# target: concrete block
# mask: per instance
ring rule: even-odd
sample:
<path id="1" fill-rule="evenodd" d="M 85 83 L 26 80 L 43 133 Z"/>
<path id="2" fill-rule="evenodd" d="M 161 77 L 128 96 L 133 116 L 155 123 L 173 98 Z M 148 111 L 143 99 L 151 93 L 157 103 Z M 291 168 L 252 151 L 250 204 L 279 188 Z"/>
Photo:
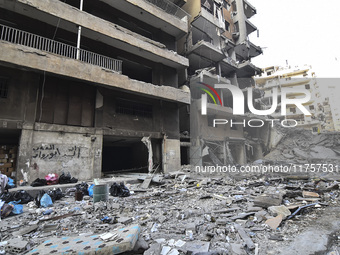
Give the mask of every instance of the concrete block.
<path id="1" fill-rule="evenodd" d="M 19 254 L 23 253 L 26 249 L 26 247 L 28 243 L 27 241 L 24 241 L 19 238 L 15 238 L 17 239 L 13 239 L 9 240 L 6 248 L 6 252 L 8 252 L 14 254 Z"/>
<path id="2" fill-rule="evenodd" d="M 268 208 L 268 211 L 272 213 L 273 214 L 275 215 L 273 216 L 282 215 L 283 220 L 284 219 L 290 215 L 291 215 L 291 212 L 290 211 L 286 206 L 282 205 L 280 206 L 272 206 Z"/>
<path id="3" fill-rule="evenodd" d="M 47 240 L 36 248 L 30 251 L 28 254 L 37 255 L 60 254 L 80 254 L 84 255 L 113 254 L 119 254 L 124 252 L 133 250 L 138 238 L 140 231 L 139 225 L 131 225 L 131 226 L 114 231 L 111 232 L 118 235 L 114 239 L 106 242 L 101 239 L 99 235 L 77 236 L 73 236 L 57 238 L 52 238 Z"/>

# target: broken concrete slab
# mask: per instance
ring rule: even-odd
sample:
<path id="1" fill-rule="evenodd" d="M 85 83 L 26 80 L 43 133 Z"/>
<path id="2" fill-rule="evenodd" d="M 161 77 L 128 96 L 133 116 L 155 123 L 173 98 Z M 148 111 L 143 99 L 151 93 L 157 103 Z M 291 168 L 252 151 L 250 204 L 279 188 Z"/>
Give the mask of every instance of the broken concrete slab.
<path id="1" fill-rule="evenodd" d="M 193 254 L 200 252 L 209 252 L 210 242 L 201 241 L 195 240 L 196 241 L 188 242 L 187 242 L 180 248 L 179 249 L 185 252 L 190 252 Z"/>
<path id="2" fill-rule="evenodd" d="M 93 254 L 119 254 L 124 252 L 133 250 L 138 238 L 140 231 L 140 227 L 137 225 L 133 225 L 128 227 L 120 229 L 116 231 L 117 236 L 114 240 L 106 242 L 102 241 L 99 235 L 75 236 L 67 236 L 60 238 L 52 238 L 47 240 L 36 248 L 30 251 L 28 254 L 34 254 L 45 255 L 54 253 L 59 254 L 70 253 Z"/>
<path id="3" fill-rule="evenodd" d="M 280 194 L 265 194 L 263 195 L 257 196 L 254 201 L 254 206 L 258 206 L 260 207 L 267 208 L 271 206 L 276 206 L 281 205 L 282 201 L 282 195 Z"/>
<path id="4" fill-rule="evenodd" d="M 244 241 L 249 249 L 252 250 L 255 248 L 255 245 L 252 240 L 246 232 L 243 227 L 242 227 L 238 224 L 234 224 L 235 228 L 238 232 L 241 237 Z"/>
<path id="5" fill-rule="evenodd" d="M 282 215 L 279 214 L 279 215 L 273 218 L 269 219 L 265 222 L 268 226 L 274 230 L 276 230 L 279 226 L 281 223 L 283 218 Z"/>
<path id="6" fill-rule="evenodd" d="M 25 227 L 18 231 L 11 233 L 15 236 L 21 236 L 29 233 L 37 229 L 38 227 L 38 225 L 36 224 L 33 225 Z"/>
<path id="7" fill-rule="evenodd" d="M 272 213 L 273 215 L 274 216 L 281 215 L 283 219 L 287 218 L 287 217 L 292 214 L 291 213 L 290 211 L 286 206 L 283 205 L 279 206 L 274 206 L 268 207 L 268 211 Z"/>
<path id="8" fill-rule="evenodd" d="M 150 245 L 150 248 L 144 252 L 144 255 L 159 255 L 161 253 L 162 249 L 162 247 L 160 243 L 152 243 L 154 244 Z"/>

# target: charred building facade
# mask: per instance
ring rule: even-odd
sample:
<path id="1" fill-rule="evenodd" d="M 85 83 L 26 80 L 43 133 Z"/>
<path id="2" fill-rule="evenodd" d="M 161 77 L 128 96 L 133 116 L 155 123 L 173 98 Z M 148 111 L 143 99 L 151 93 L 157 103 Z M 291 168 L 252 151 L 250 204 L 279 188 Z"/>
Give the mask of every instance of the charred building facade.
<path id="1" fill-rule="evenodd" d="M 46 174 L 68 172 L 80 179 L 89 179 L 101 176 L 102 172 L 107 172 L 124 169 L 138 169 L 147 168 L 150 163 L 149 159 L 150 147 L 153 155 L 153 166 L 157 165 L 166 172 L 180 169 L 180 144 L 179 109 L 187 107 L 190 103 L 190 93 L 178 88 L 186 79 L 186 70 L 189 65 L 189 60 L 178 53 L 178 40 L 188 34 L 188 22 L 189 16 L 181 7 L 186 1 L 118 0 L 29 0 L 0 0 L 0 122 L 1 170 L 6 170 L 8 174 L 21 179 L 21 169 L 28 174 L 30 181 L 38 177 L 43 178 Z M 145 146 L 141 139 L 148 136 L 151 146 Z"/>
<path id="2" fill-rule="evenodd" d="M 242 92 L 246 98 L 247 89 L 255 86 L 253 76 L 261 73 L 261 69 L 251 63 L 252 58 L 262 54 L 262 49 L 252 43 L 249 39 L 249 35 L 258 29 L 248 20 L 256 13 L 256 9 L 246 0 L 189 0 L 182 8 L 191 15 L 189 33 L 182 41 L 180 51 L 189 59 L 190 63 L 188 70 L 188 82 L 191 92 L 191 108 L 190 113 L 181 110 L 181 132 L 188 128 L 188 123 L 184 121 L 190 117 L 190 130 L 191 140 L 190 157 L 192 165 L 204 165 L 206 157 L 215 164 L 242 164 L 262 157 L 262 147 L 267 144 L 266 133 L 269 129 L 267 124 L 260 128 L 249 128 L 241 124 L 250 120 L 248 115 L 236 117 L 233 113 L 233 99 L 230 90 L 219 89 L 217 84 L 233 85 Z M 202 94 L 208 94 L 206 109 L 206 114 L 202 114 Z M 227 125 L 214 126 L 213 119 L 222 119 L 229 121 Z M 232 126 L 228 125 L 232 121 L 242 123 Z M 246 113 L 249 109 L 245 105 Z"/>

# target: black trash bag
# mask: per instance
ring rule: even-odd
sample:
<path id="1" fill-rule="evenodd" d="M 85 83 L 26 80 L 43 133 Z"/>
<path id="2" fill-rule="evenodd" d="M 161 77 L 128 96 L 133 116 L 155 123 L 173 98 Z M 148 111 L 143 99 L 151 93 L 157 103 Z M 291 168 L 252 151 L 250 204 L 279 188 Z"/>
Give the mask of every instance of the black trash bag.
<path id="1" fill-rule="evenodd" d="M 14 201 L 14 196 L 13 192 L 5 192 L 0 195 L 0 200 L 5 201 L 5 203 L 10 203 L 8 202 Z"/>
<path id="2" fill-rule="evenodd" d="M 71 183 L 71 177 L 70 173 L 66 174 L 66 176 L 63 172 L 59 177 L 59 184 L 64 184 Z"/>
<path id="3" fill-rule="evenodd" d="M 120 189 L 118 195 L 118 196 L 122 197 L 126 197 L 130 196 L 130 192 L 128 188 L 125 186 L 123 182 L 121 182 L 120 185 Z"/>
<path id="4" fill-rule="evenodd" d="M 62 190 L 59 188 L 56 189 L 56 188 L 52 189 L 51 189 L 47 191 L 47 194 L 51 197 L 53 204 L 56 200 L 60 200 L 63 196 Z"/>
<path id="5" fill-rule="evenodd" d="M 74 177 L 72 177 L 70 181 L 72 183 L 77 183 L 78 181 L 78 179 Z"/>
<path id="6" fill-rule="evenodd" d="M 116 197 L 118 196 L 118 192 L 119 186 L 115 181 L 110 188 L 109 191 L 112 196 Z"/>
<path id="7" fill-rule="evenodd" d="M 75 185 L 76 189 L 82 192 L 84 196 L 85 195 L 89 195 L 88 192 L 88 184 L 86 182 L 82 182 L 82 183 Z"/>
<path id="8" fill-rule="evenodd" d="M 123 182 L 122 181 L 119 185 L 116 183 L 112 183 L 114 184 L 110 187 L 110 191 L 109 189 L 111 195 L 117 197 L 117 196 L 122 197 L 126 197 L 130 196 L 130 192 L 128 188 L 125 186 Z"/>
<path id="9" fill-rule="evenodd" d="M 44 179 L 42 179 L 38 178 L 34 180 L 31 184 L 32 187 L 44 186 L 47 185 L 47 181 Z"/>
<path id="10" fill-rule="evenodd" d="M 45 191 L 44 190 L 40 190 L 38 194 L 35 198 L 35 202 L 38 207 L 42 206 L 40 205 L 40 201 L 43 196 L 45 193 Z"/>
<path id="11" fill-rule="evenodd" d="M 13 198 L 14 196 L 14 200 L 12 201 L 20 201 L 19 204 L 26 204 L 34 200 L 34 199 L 28 192 L 23 190 L 18 190 L 20 191 L 12 192 L 14 193 Z"/>

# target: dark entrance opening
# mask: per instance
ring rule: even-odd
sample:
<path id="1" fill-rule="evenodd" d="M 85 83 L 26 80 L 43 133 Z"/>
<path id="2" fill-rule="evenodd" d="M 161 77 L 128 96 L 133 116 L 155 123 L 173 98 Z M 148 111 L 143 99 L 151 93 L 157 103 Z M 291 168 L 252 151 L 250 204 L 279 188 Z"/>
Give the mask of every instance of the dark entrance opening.
<path id="1" fill-rule="evenodd" d="M 118 172 L 127 171 L 148 172 L 148 150 L 146 146 L 141 142 L 141 138 L 131 138 L 108 136 L 104 136 L 103 146 L 102 165 L 102 172 L 107 173 L 111 173 Z"/>
<path id="2" fill-rule="evenodd" d="M 18 148 L 21 132 L 21 130 L 17 129 L 0 129 L 0 169 L 1 173 L 6 175 L 11 178 L 15 179 L 16 173 L 16 169 L 18 154 Z"/>

